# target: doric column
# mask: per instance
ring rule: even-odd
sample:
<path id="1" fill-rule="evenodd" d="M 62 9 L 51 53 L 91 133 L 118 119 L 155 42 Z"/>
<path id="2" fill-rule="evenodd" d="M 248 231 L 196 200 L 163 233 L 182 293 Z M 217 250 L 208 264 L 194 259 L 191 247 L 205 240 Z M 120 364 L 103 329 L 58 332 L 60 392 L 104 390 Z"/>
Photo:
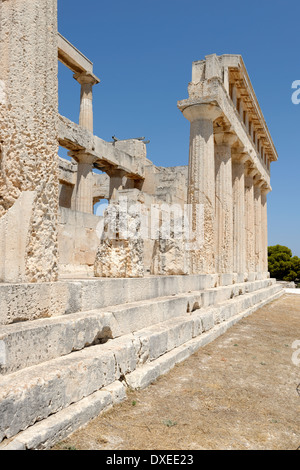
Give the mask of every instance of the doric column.
<path id="1" fill-rule="evenodd" d="M 107 171 L 107 175 L 108 174 L 110 178 L 109 191 L 109 199 L 113 198 L 114 190 L 120 190 L 124 189 L 123 186 L 123 180 L 126 174 L 124 170 L 116 169 L 112 169 Z"/>
<path id="2" fill-rule="evenodd" d="M 246 249 L 246 269 L 248 273 L 255 273 L 255 222 L 254 199 L 254 176 L 257 170 L 250 169 L 246 169 L 245 172 L 245 233 L 246 241 L 245 239 Z"/>
<path id="3" fill-rule="evenodd" d="M 94 157 L 91 155 L 84 152 L 77 152 L 71 155 L 77 162 L 77 178 L 75 188 L 74 200 L 75 210 L 81 212 L 93 214 L 93 167 Z"/>
<path id="4" fill-rule="evenodd" d="M 216 273 L 233 273 L 233 198 L 232 175 L 231 148 L 237 138 L 234 134 L 226 133 L 215 134 L 215 163 L 216 185 Z"/>
<path id="5" fill-rule="evenodd" d="M 255 269 L 256 273 L 263 273 L 262 256 L 262 199 L 262 195 L 261 188 L 264 183 L 260 178 L 260 176 L 256 176 L 254 180 L 254 199 L 255 221 Z"/>
<path id="6" fill-rule="evenodd" d="M 267 195 L 271 189 L 264 185 L 261 189 L 261 194 L 262 224 L 262 272 L 264 273 L 268 273 L 268 228 L 267 205 Z"/>
<path id="7" fill-rule="evenodd" d="M 201 104 L 189 106 L 183 110 L 183 114 L 191 122 L 190 135 L 189 170 L 188 181 L 188 203 L 192 205 L 191 228 L 195 231 L 197 224 L 197 212 L 201 205 L 204 211 L 203 246 L 191 252 L 191 273 L 215 273 L 215 165 L 214 146 L 213 123 L 215 119 L 221 115 L 221 111 L 214 105 Z"/>
<path id="8" fill-rule="evenodd" d="M 232 156 L 232 174 L 233 196 L 233 269 L 235 273 L 241 274 L 245 274 L 246 270 L 246 259 L 245 236 L 245 162 L 249 157 L 243 153 L 236 152 Z"/>
<path id="9" fill-rule="evenodd" d="M 80 111 L 79 122 L 80 126 L 92 132 L 93 132 L 93 86 L 98 83 L 99 83 L 99 79 L 92 74 L 85 72 L 87 73 L 75 74 L 74 77 L 81 85 Z"/>

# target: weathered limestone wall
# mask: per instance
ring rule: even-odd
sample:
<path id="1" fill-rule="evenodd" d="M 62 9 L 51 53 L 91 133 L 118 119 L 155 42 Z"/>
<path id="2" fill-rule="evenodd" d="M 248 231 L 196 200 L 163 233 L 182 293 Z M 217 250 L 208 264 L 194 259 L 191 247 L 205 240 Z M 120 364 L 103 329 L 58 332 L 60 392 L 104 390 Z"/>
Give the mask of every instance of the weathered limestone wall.
<path id="1" fill-rule="evenodd" d="M 94 215 L 75 211 L 67 208 L 60 207 L 59 212 L 58 237 L 59 269 L 60 275 L 71 274 L 76 276 L 76 274 L 89 275 L 93 275 L 94 269 L 94 264 L 98 247 L 100 241 L 97 230 L 98 225 L 102 218 Z"/>
<path id="2" fill-rule="evenodd" d="M 104 214 L 104 220 L 103 229 L 96 257 L 94 269 L 94 273 L 96 277 L 123 277 L 134 278 L 143 277 L 145 273 L 144 253 L 145 253 L 142 229 L 143 225 L 143 217 L 147 217 L 147 209 L 143 195 L 136 189 L 115 191 L 116 198 L 111 201 Z"/>
<path id="3" fill-rule="evenodd" d="M 179 204 L 183 207 L 187 202 L 188 166 L 162 167 L 158 167 L 148 160 L 148 161 L 145 167 L 145 179 L 142 190 L 169 204 Z"/>
<path id="4" fill-rule="evenodd" d="M 26 266 L 25 262 L 26 258 L 27 238 L 33 211 L 33 204 L 36 197 L 36 193 L 32 191 L 22 192 L 22 194 L 15 203 L 5 214 L 1 219 L 0 228 L 0 279 L 4 280 L 7 282 L 14 282 L 18 279 L 24 279 L 26 276 Z"/>
<path id="5" fill-rule="evenodd" d="M 164 237 L 162 232 L 159 239 L 155 241 L 153 248 L 152 260 L 150 272 L 154 275 L 166 276 L 171 275 L 188 275 L 190 267 L 190 259 L 189 252 L 186 248 L 186 244 L 184 239 L 179 239 L 171 232 L 170 237 Z"/>
<path id="6" fill-rule="evenodd" d="M 33 282 L 42 281 L 51 281 L 57 279 L 57 222 L 58 200 L 58 97 L 57 74 L 57 0 L 8 0 L 0 2 L 0 141 L 1 146 L 0 161 L 0 226 L 3 222 L 3 216 L 9 211 L 24 192 L 32 191 L 36 192 L 28 233 L 24 233 L 25 251 L 25 269 L 21 271 L 17 269 L 19 273 L 13 281 Z M 16 228 L 21 221 L 15 220 Z M 5 275 L 1 280 L 6 281 Z M 0 263 L 6 260 L 2 258 Z"/>

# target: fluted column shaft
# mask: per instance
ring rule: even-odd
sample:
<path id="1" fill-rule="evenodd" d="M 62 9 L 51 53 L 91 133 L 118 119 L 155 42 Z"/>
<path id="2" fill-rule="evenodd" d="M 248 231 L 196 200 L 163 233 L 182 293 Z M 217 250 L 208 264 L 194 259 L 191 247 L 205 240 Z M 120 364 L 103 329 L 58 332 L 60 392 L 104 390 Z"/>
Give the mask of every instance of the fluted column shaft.
<path id="1" fill-rule="evenodd" d="M 261 184 L 255 184 L 254 189 L 254 196 L 255 218 L 255 269 L 257 273 L 261 273 L 263 271 L 262 262 L 262 205 Z"/>
<path id="2" fill-rule="evenodd" d="M 191 122 L 190 135 L 189 169 L 188 182 L 188 203 L 192 206 L 191 225 L 194 231 L 197 226 L 197 212 L 201 204 L 203 211 L 204 224 L 203 231 L 203 245 L 200 249 L 196 249 L 191 255 L 191 273 L 215 273 L 215 165 L 214 146 L 213 121 L 220 115 L 220 111 L 216 106 L 210 105 L 195 105 L 187 107 L 183 112 L 184 116 Z"/>
<path id="3" fill-rule="evenodd" d="M 262 187 L 261 196 L 261 201 L 262 207 L 261 205 L 262 213 L 262 271 L 265 273 L 269 272 L 268 271 L 268 230 L 267 209 L 267 193 L 270 191 L 263 188 Z"/>
<path id="4" fill-rule="evenodd" d="M 109 199 L 110 199 L 115 196 L 114 195 L 114 191 L 117 190 L 123 189 L 123 179 L 126 174 L 125 171 L 118 169 L 114 169 L 107 171 L 107 175 L 108 174 L 110 178 L 109 193 Z"/>
<path id="5" fill-rule="evenodd" d="M 246 272 L 246 260 L 245 237 L 245 157 L 242 155 L 234 154 L 232 161 L 232 174 L 233 196 L 233 269 L 235 273 L 241 274 Z"/>
<path id="6" fill-rule="evenodd" d="M 85 73 L 81 74 L 75 74 L 74 77 L 81 85 L 80 108 L 79 125 L 93 133 L 93 86 L 100 82 L 93 74 Z"/>
<path id="7" fill-rule="evenodd" d="M 236 139 L 235 135 L 224 133 L 215 135 L 216 146 L 215 147 L 215 164 L 216 186 L 216 273 L 229 273 L 233 272 L 233 197 L 232 174 L 231 148 Z"/>
<path id="8" fill-rule="evenodd" d="M 77 153 L 74 156 L 77 162 L 77 179 L 75 187 L 74 203 L 76 211 L 93 214 L 93 157 L 89 154 L 83 152 Z M 99 79 L 91 73 L 85 72 L 86 73 L 75 74 L 74 77 L 81 85 L 80 108 L 79 125 L 85 129 L 93 133 L 93 86 L 99 82 Z"/>
<path id="9" fill-rule="evenodd" d="M 77 160 L 77 178 L 75 188 L 74 201 L 75 211 L 93 214 L 93 163 L 94 159 L 93 156 L 83 152 L 81 153 L 76 153 L 76 155 L 71 155 Z"/>
<path id="10" fill-rule="evenodd" d="M 245 178 L 245 228 L 246 260 L 246 269 L 248 273 L 255 273 L 255 222 L 254 199 L 254 185 L 253 174 L 246 171 Z"/>

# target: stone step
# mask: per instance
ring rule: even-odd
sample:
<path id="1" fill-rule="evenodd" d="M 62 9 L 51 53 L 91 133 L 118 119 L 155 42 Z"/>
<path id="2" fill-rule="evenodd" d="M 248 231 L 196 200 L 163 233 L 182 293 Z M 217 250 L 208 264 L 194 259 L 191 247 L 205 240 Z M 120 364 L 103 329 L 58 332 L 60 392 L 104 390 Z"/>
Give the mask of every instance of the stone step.
<path id="1" fill-rule="evenodd" d="M 52 283 L 20 284 L 0 284 L 0 325 L 7 325 L 19 322 L 31 321 L 37 319 L 55 317 L 67 314 L 83 312 L 134 302 L 179 294 L 222 286 L 237 284 L 244 281 L 244 276 L 229 274 L 217 275 L 203 275 L 153 276 L 136 279 L 111 279 L 107 278 L 82 280 L 63 280 Z M 267 279 L 267 275 L 250 273 L 248 277 L 251 282 L 257 279 Z"/>
<path id="2" fill-rule="evenodd" d="M 281 297 L 283 293 L 281 289 L 276 288 L 272 290 L 272 294 L 265 299 L 263 294 L 260 298 L 259 302 L 237 313 L 233 313 L 238 309 L 236 304 L 232 309 L 229 305 L 223 306 L 227 312 L 226 319 L 221 320 L 221 316 L 216 312 L 219 318 L 219 323 L 215 323 L 211 328 L 209 327 L 201 334 L 194 337 L 188 341 L 152 361 L 149 361 L 126 376 L 126 385 L 133 389 L 143 389 L 156 380 L 160 376 L 168 372 L 177 364 L 183 361 L 192 355 L 200 348 L 211 342 L 224 333 L 232 326 L 243 318 L 252 314 L 258 309 L 271 302 Z M 246 301 L 245 305 L 249 304 Z"/>
<path id="3" fill-rule="evenodd" d="M 73 404 L 41 421 L 21 432 L 15 437 L 0 444 L 0 450 L 46 450 L 51 448 L 57 443 L 86 424 L 91 420 L 101 414 L 101 412 L 109 410 L 112 406 L 126 400 L 126 388 L 119 380 L 111 385 L 84 398 L 80 402 Z"/>
<path id="4" fill-rule="evenodd" d="M 282 294 L 282 288 L 276 284 L 265 288 L 227 300 L 217 306 L 205 308 L 190 313 L 176 319 L 169 319 L 158 324 L 112 340 L 104 344 L 97 345 L 26 369 L 1 378 L 0 401 L 0 414 L 2 418 L 0 424 L 0 441 L 6 438 L 11 438 L 23 430 L 59 411 L 68 408 L 71 404 L 78 403 L 83 399 L 119 380 L 124 380 L 130 384 L 139 383 L 141 387 L 149 380 L 144 378 L 140 381 L 133 374 L 142 366 L 148 368 L 152 362 L 162 358 L 167 354 L 220 325 L 230 324 L 233 318 L 238 316 L 245 311 L 253 311 L 265 302 Z M 154 374 L 151 368 L 150 377 Z"/>
<path id="5" fill-rule="evenodd" d="M 0 340 L 0 374 L 4 375 L 66 355 L 84 348 L 105 342 L 109 339 L 115 338 L 173 318 L 179 316 L 220 303 L 243 294 L 256 291 L 274 284 L 273 280 L 258 281 L 219 287 L 138 302 L 90 311 L 18 323 L 1 327 Z"/>
<path id="6" fill-rule="evenodd" d="M 113 405 L 125 399 L 128 385 L 132 388 L 144 388 L 160 376 L 166 373 L 173 368 L 176 364 L 181 362 L 197 351 L 200 347 L 204 346 L 226 332 L 227 329 L 246 316 L 251 314 L 256 310 L 269 302 L 277 299 L 282 295 L 283 291 L 277 288 L 271 296 L 257 304 L 235 315 L 226 321 L 217 324 L 210 330 L 165 354 L 149 363 L 144 364 L 134 371 L 126 376 L 127 385 L 123 382 L 117 381 L 99 391 L 95 392 L 76 403 L 71 404 L 68 408 L 63 409 L 43 420 L 36 423 L 24 431 L 21 432 L 13 438 L 5 441 L 0 444 L 0 450 L 50 449 L 55 443 L 65 438 L 92 419 L 108 409 Z"/>
<path id="7" fill-rule="evenodd" d="M 226 284 L 233 284 L 233 275 L 192 275 L 190 276 L 152 276 L 134 279 L 114 279 L 108 278 L 81 280 L 66 280 L 53 283 L 19 284 L 0 284 L 0 325 L 6 325 L 18 322 L 31 321 L 36 319 L 54 317 L 73 313 L 89 311 L 102 308 L 155 298 L 204 289 Z"/>

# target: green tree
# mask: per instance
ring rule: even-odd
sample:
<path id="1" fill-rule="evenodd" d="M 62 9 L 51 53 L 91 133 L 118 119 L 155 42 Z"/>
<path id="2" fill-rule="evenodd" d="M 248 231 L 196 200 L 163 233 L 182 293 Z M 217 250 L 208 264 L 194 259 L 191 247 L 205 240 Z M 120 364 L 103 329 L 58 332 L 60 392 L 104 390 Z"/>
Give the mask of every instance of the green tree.
<path id="1" fill-rule="evenodd" d="M 280 245 L 268 247 L 268 259 L 270 275 L 275 278 L 279 280 L 290 281 L 288 282 L 300 280 L 300 259 L 296 256 L 292 257 L 292 251 L 287 247 Z"/>

